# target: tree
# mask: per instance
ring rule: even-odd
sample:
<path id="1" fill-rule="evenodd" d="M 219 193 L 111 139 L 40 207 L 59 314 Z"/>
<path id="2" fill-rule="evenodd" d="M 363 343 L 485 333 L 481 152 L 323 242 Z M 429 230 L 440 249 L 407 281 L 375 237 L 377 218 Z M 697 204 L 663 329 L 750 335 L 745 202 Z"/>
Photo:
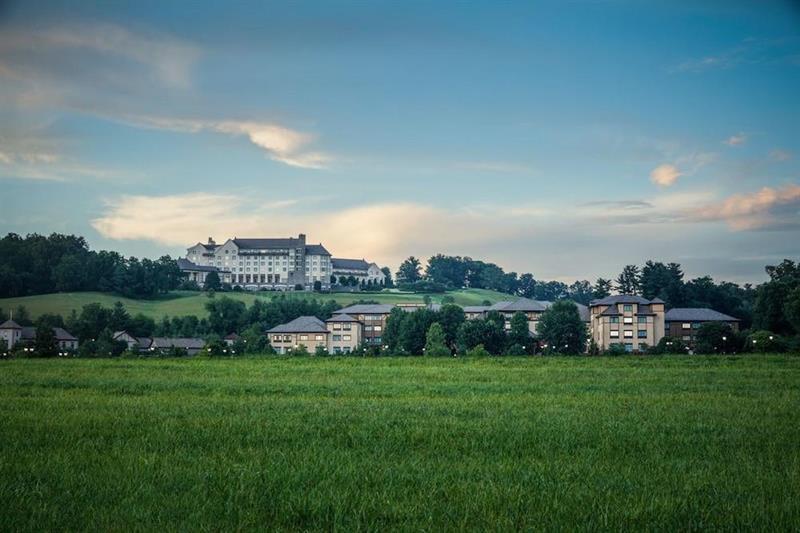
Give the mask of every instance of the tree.
<path id="1" fill-rule="evenodd" d="M 221 281 L 219 276 L 216 271 L 212 271 L 207 274 L 205 278 L 204 289 L 207 291 L 211 290 L 216 291 L 221 290 Z"/>
<path id="2" fill-rule="evenodd" d="M 424 349 L 424 354 L 428 356 L 449 356 L 451 353 L 447 345 L 443 328 L 438 322 L 434 322 L 429 328 L 426 335 L 426 341 Z"/>
<path id="3" fill-rule="evenodd" d="M 313 282 L 313 289 L 315 292 L 319 292 L 322 290 L 322 286 L 321 281 L 318 280 Z"/>
<path id="4" fill-rule="evenodd" d="M 612 287 L 612 283 L 610 279 L 605 279 L 601 277 L 597 279 L 593 288 L 593 297 L 596 299 L 601 299 L 606 297 L 611 294 Z"/>
<path id="5" fill-rule="evenodd" d="M 446 345 L 452 350 L 456 348 L 458 330 L 462 323 L 466 320 L 464 312 L 460 306 L 449 303 L 442 305 L 438 313 L 438 322 L 441 326 L 444 332 Z"/>
<path id="6" fill-rule="evenodd" d="M 398 282 L 412 283 L 421 280 L 421 268 L 420 261 L 412 255 L 401 264 L 396 275 Z"/>
<path id="7" fill-rule="evenodd" d="M 702 324 L 695 334 L 694 352 L 700 354 L 729 353 L 737 351 L 738 347 L 734 332 L 729 325 L 721 322 L 708 322 Z"/>
<path id="8" fill-rule="evenodd" d="M 538 324 L 537 331 L 539 337 L 547 347 L 548 352 L 563 354 L 578 354 L 583 353 L 586 347 L 587 329 L 580 316 L 577 306 L 572 301 L 558 301 L 548 308 L 541 316 Z"/>
<path id="9" fill-rule="evenodd" d="M 621 294 L 628 294 L 635 295 L 639 293 L 640 287 L 640 275 L 639 268 L 635 265 L 626 265 L 616 280 L 616 290 Z"/>
<path id="10" fill-rule="evenodd" d="M 512 345 L 517 345 L 524 348 L 522 349 L 527 351 L 527 347 L 532 345 L 532 341 L 527 316 L 522 312 L 519 311 L 514 314 L 510 322 L 510 328 L 508 336 L 508 342 Z"/>
<path id="11" fill-rule="evenodd" d="M 784 310 L 786 318 L 789 323 L 794 329 L 795 333 L 800 333 L 800 285 L 787 294 L 784 301 Z"/>
<path id="12" fill-rule="evenodd" d="M 787 345 L 786 341 L 779 335 L 769 331 L 762 330 L 751 333 L 746 339 L 744 348 L 748 351 L 756 353 L 780 353 L 786 351 Z"/>
<path id="13" fill-rule="evenodd" d="M 687 350 L 685 345 L 680 338 L 665 336 L 660 339 L 660 340 L 654 350 L 658 354 L 686 354 Z"/>
<path id="14" fill-rule="evenodd" d="M 386 326 L 383 333 L 383 341 L 388 348 L 389 353 L 397 354 L 402 352 L 401 347 L 401 335 L 403 328 L 403 322 L 409 313 L 398 307 L 394 307 L 391 311 L 387 319 Z"/>
<path id="15" fill-rule="evenodd" d="M 208 320 L 211 330 L 218 335 L 223 336 L 239 330 L 244 323 L 246 307 L 243 302 L 227 297 L 222 297 L 207 301 L 205 306 L 209 313 Z"/>
<path id="16" fill-rule="evenodd" d="M 593 298 L 593 288 L 590 282 L 585 280 L 581 280 L 575 282 L 568 287 L 568 298 L 573 301 L 587 306 Z"/>
<path id="17" fill-rule="evenodd" d="M 500 323 L 495 319 L 483 319 L 467 320 L 461 324 L 458 330 L 457 337 L 457 344 L 459 352 L 466 353 L 480 344 L 491 353 L 496 354 L 502 353 L 505 341 L 505 334 L 501 316 Z"/>
<path id="18" fill-rule="evenodd" d="M 486 357 L 493 355 L 488 351 L 487 351 L 483 344 L 479 344 L 466 351 L 466 355 L 470 357 Z"/>
<path id="19" fill-rule="evenodd" d="M 56 355 L 58 346 L 53 329 L 50 327 L 43 324 L 36 328 L 34 347 L 34 352 L 37 357 L 51 357 Z"/>
<path id="20" fill-rule="evenodd" d="M 391 273 L 391 269 L 388 267 L 382 267 L 381 270 L 384 276 L 384 286 L 388 288 L 393 287 L 393 282 Z"/>
<path id="21" fill-rule="evenodd" d="M 517 283 L 517 294 L 525 298 L 533 298 L 535 295 L 536 283 L 537 283 L 532 274 L 526 273 L 520 276 Z"/>

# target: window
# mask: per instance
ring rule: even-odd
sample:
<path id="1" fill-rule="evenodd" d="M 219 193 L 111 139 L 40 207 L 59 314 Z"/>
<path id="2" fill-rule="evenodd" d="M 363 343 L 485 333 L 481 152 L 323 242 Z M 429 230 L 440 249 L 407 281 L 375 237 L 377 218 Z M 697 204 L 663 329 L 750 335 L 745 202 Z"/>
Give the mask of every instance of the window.
<path id="1" fill-rule="evenodd" d="M 279 335 L 274 335 L 273 337 L 273 341 L 280 342 L 281 340 L 281 336 Z"/>
<path id="2" fill-rule="evenodd" d="M 698 329 L 700 328 L 702 324 L 698 322 L 694 322 L 696 323 L 692 323 L 692 329 Z"/>
<path id="3" fill-rule="evenodd" d="M 350 341 L 351 339 L 351 335 L 347 334 L 343 335 L 343 340 L 346 341 Z"/>
<path id="4" fill-rule="evenodd" d="M 333 341 L 341 341 L 341 335 L 338 335 L 334 334 L 333 337 Z"/>
<path id="5" fill-rule="evenodd" d="M 611 338 L 619 338 L 619 331 L 617 330 L 612 330 L 609 332 Z"/>
<path id="6" fill-rule="evenodd" d="M 299 340 L 305 341 L 308 340 L 308 335 L 306 334 L 302 334 L 299 336 Z"/>
<path id="7" fill-rule="evenodd" d="M 689 323 L 682 323 L 682 329 L 689 329 L 691 328 L 691 324 Z"/>
<path id="8" fill-rule="evenodd" d="M 626 353 L 627 352 L 632 352 L 633 350 L 633 344 L 631 343 L 625 343 L 624 345 Z"/>
<path id="9" fill-rule="evenodd" d="M 342 328 L 342 324 L 336 323 L 333 324 L 333 329 L 336 330 L 341 330 Z"/>
<path id="10" fill-rule="evenodd" d="M 637 319 L 638 323 L 641 324 L 647 323 L 647 317 L 645 316 L 638 316 Z"/>
<path id="11" fill-rule="evenodd" d="M 625 337 L 623 338 L 633 338 L 633 331 L 631 330 L 624 330 L 623 336 Z"/>
<path id="12" fill-rule="evenodd" d="M 687 335 L 683 335 L 685 336 L 682 336 L 682 340 L 685 341 L 689 341 L 691 340 L 691 336 Z"/>
<path id="13" fill-rule="evenodd" d="M 647 338 L 647 331 L 645 330 L 641 330 L 640 328 L 637 333 L 637 337 L 641 339 L 643 338 Z"/>
<path id="14" fill-rule="evenodd" d="M 340 354 L 341 352 L 341 348 L 339 347 L 334 347 L 334 353 L 336 354 Z"/>
<path id="15" fill-rule="evenodd" d="M 285 342 L 290 342 L 291 340 L 291 335 L 285 335 L 284 334 L 283 339 Z"/>
<path id="16" fill-rule="evenodd" d="M 632 304 L 624 304 L 623 307 L 623 312 L 632 312 L 633 308 Z"/>
<path id="17" fill-rule="evenodd" d="M 633 318 L 631 317 L 624 317 L 623 319 L 623 323 L 626 324 L 632 324 L 633 322 Z"/>
<path id="18" fill-rule="evenodd" d="M 610 319 L 610 323 L 613 324 L 618 324 L 619 322 L 619 317 L 611 317 Z"/>
<path id="19" fill-rule="evenodd" d="M 373 327 L 374 331 L 382 331 L 382 326 L 378 325 L 377 325 Z"/>
<path id="20" fill-rule="evenodd" d="M 345 323 L 344 325 L 343 323 L 343 330 L 350 331 L 352 327 L 353 326 L 349 323 Z"/>
<path id="21" fill-rule="evenodd" d="M 373 326 L 369 325 L 365 325 L 367 326 L 364 326 L 364 330 L 367 331 L 371 331 L 373 330 Z"/>
<path id="22" fill-rule="evenodd" d="M 322 334 L 318 334 L 316 335 L 315 336 L 315 340 L 320 341 L 324 340 L 324 335 Z"/>

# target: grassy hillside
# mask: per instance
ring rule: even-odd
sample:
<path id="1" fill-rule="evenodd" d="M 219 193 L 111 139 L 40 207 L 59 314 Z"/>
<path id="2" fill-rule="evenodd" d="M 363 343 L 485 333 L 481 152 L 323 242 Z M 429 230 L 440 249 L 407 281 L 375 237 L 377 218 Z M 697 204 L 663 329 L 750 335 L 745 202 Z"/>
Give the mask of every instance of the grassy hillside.
<path id="1" fill-rule="evenodd" d="M 66 316 L 74 309 L 80 311 L 83 305 L 94 302 L 98 302 L 106 306 L 111 306 L 117 301 L 121 301 L 131 314 L 142 313 L 157 319 L 163 316 L 189 315 L 206 316 L 204 307 L 207 297 L 203 294 L 195 292 L 176 292 L 157 300 L 134 300 L 104 293 L 85 292 L 83 293 L 58 293 L 25 297 L 0 299 L 0 309 L 9 310 L 21 305 L 25 306 L 34 317 L 44 313 L 54 313 Z M 356 299 L 366 299 L 389 303 L 423 302 L 423 295 L 419 294 L 394 292 L 354 294 L 331 294 L 285 293 L 289 296 L 299 298 L 333 299 L 344 305 Z M 459 305 L 479 305 L 484 299 L 493 302 L 514 299 L 511 295 L 480 289 L 468 289 L 448 292 Z M 231 292 L 224 295 L 243 301 L 249 305 L 257 298 L 269 298 L 276 294 L 268 292 L 252 293 L 237 293 Z M 431 295 L 433 302 L 439 302 L 444 295 Z"/>
<path id="2" fill-rule="evenodd" d="M 268 358 L 233 360 L 0 360 L 0 523 L 18 531 L 79 530 L 197 530 L 360 531 L 661 530 L 788 531 L 800 524 L 800 357 L 518 358 Z"/>

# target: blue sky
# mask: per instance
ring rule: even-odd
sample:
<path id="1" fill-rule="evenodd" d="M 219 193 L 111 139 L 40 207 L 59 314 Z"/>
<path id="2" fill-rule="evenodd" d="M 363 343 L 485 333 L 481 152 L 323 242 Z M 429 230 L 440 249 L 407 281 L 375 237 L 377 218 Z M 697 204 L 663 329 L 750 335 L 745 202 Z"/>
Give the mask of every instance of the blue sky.
<path id="1" fill-rule="evenodd" d="M 163 3 L 144 1 L 109 5 L 71 2 L 4 3 L 0 13 L 0 231 L 83 233 L 93 246 L 138 255 L 180 254 L 189 245 L 209 237 L 307 235 L 339 256 L 367 258 L 394 267 L 408 254 L 426 257 L 438 251 L 492 260 L 508 269 L 566 281 L 615 275 L 624 264 L 652 259 L 682 262 L 689 277 L 706 274 L 736 281 L 761 281 L 764 265 L 799 254 L 800 223 L 800 7 L 790 2 L 654 2 L 612 1 L 496 3 L 349 2 L 301 3 Z"/>

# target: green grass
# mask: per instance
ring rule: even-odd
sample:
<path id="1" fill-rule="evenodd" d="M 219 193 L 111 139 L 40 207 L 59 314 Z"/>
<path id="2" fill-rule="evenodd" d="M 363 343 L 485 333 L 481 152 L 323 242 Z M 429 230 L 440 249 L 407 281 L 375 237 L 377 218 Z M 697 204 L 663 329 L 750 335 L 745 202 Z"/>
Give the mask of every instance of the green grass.
<path id="1" fill-rule="evenodd" d="M 429 358 L 257 358 L 234 360 L 0 360 L 0 523 L 7 530 L 413 530 L 417 531 L 506 530 L 794 530 L 800 520 L 800 357 L 758 357 L 433 359 Z"/>
<path id="2" fill-rule="evenodd" d="M 136 300 L 105 293 L 92 292 L 60 293 L 13 298 L 0 299 L 0 309 L 11 310 L 21 305 L 26 307 L 33 317 L 46 313 L 53 313 L 67 316 L 73 309 L 79 312 L 85 304 L 97 302 L 109 307 L 120 300 L 131 314 L 142 313 L 157 319 L 167 315 L 172 316 L 195 315 L 201 317 L 207 315 L 204 305 L 207 300 L 206 295 L 195 292 L 183 292 L 179 291 L 158 299 L 150 300 Z M 359 299 L 372 300 L 382 303 L 400 303 L 423 302 L 424 294 L 394 292 L 349 294 L 343 293 L 331 294 L 296 293 L 290 292 L 285 294 L 292 297 L 303 298 L 333 299 L 343 305 Z M 461 305 L 479 305 L 485 300 L 492 302 L 515 299 L 515 297 L 498 292 L 480 289 L 465 289 L 447 292 Z M 270 298 L 276 294 L 271 292 L 250 293 L 246 292 L 237 293 L 231 292 L 224 295 L 243 301 L 249 305 L 257 298 Z M 434 302 L 440 302 L 443 296 L 434 294 L 430 296 Z"/>

